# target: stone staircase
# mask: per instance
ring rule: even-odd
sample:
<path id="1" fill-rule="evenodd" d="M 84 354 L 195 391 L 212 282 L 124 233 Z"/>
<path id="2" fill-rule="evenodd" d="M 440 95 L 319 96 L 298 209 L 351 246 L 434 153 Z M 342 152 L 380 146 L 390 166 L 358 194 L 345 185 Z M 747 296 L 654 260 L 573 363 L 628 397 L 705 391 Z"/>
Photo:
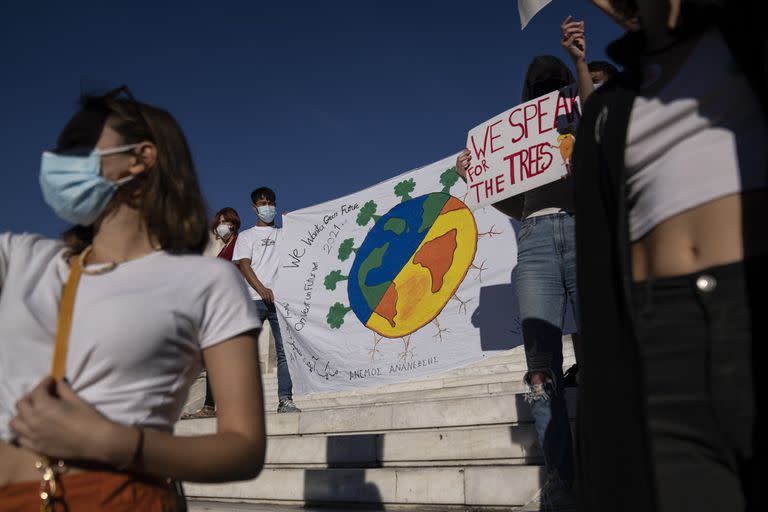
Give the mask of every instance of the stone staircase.
<path id="1" fill-rule="evenodd" d="M 541 456 L 528 407 L 523 398 L 524 353 L 521 346 L 469 366 L 424 379 L 389 385 L 373 390 L 319 394 L 295 399 L 304 412 L 295 414 L 276 414 L 276 376 L 269 353 L 263 353 L 268 442 L 266 465 L 260 476 L 252 481 L 223 484 L 185 484 L 191 510 L 286 510 L 295 507 L 336 507 L 340 510 L 373 509 L 419 510 L 506 510 L 524 504 L 540 486 L 543 476 Z M 176 430 L 180 435 L 196 435 L 214 432 L 215 418 L 179 421 Z M 565 369 L 575 362 L 569 335 L 564 338 Z M 187 406 L 192 410 L 199 407 L 201 382 L 194 386 Z M 575 390 L 567 390 L 571 418 L 575 413 Z"/>

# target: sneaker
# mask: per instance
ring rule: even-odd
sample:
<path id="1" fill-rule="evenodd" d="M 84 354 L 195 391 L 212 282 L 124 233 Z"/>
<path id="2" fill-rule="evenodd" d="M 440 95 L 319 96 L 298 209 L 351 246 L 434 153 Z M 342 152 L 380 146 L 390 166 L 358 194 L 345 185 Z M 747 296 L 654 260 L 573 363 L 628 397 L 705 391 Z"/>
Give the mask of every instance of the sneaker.
<path id="1" fill-rule="evenodd" d="M 301 412 L 301 409 L 297 407 L 295 403 L 290 399 L 281 399 L 278 404 L 277 411 L 278 413 L 282 413 Z"/>
<path id="2" fill-rule="evenodd" d="M 215 408 L 207 405 L 198 411 L 194 413 L 183 413 L 180 419 L 184 420 L 189 419 L 211 418 L 216 416 Z"/>
<path id="3" fill-rule="evenodd" d="M 576 503 L 575 496 L 571 487 L 558 479 L 551 479 L 546 482 L 522 508 L 516 510 L 528 512 L 576 512 Z"/>

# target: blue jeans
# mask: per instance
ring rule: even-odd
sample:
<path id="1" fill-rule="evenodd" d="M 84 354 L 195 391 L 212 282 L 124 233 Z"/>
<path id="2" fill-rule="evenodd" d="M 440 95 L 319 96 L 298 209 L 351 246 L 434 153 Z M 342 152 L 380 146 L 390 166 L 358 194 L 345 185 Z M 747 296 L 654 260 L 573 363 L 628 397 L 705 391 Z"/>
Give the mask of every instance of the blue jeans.
<path id="1" fill-rule="evenodd" d="M 276 309 L 274 303 L 268 305 L 262 300 L 254 300 L 261 321 L 268 320 L 274 337 L 277 363 L 278 399 L 292 399 L 292 382 L 283 345 L 281 333 L 277 317 Z"/>
<path id="2" fill-rule="evenodd" d="M 538 438 L 543 451 L 548 474 L 570 484 L 574 481 L 574 466 L 571 430 L 564 396 L 563 375 L 562 332 L 568 299 L 576 312 L 576 277 L 575 220 L 571 213 L 557 213 L 525 219 L 521 224 L 518 236 L 518 261 L 516 273 L 516 282 L 528 372 L 525 379 L 530 388 L 526 398 L 530 405 Z M 529 376 L 534 372 L 540 372 L 546 376 L 544 386 L 533 386 Z"/>

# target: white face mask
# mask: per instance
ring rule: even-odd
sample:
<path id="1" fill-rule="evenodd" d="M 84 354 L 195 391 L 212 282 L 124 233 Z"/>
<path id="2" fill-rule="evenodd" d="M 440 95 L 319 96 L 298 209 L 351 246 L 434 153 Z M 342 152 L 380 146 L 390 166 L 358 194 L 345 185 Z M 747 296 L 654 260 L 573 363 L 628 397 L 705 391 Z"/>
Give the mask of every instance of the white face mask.
<path id="1" fill-rule="evenodd" d="M 276 207 L 273 205 L 263 205 L 257 207 L 257 214 L 260 219 L 267 224 L 272 223 L 276 215 Z"/>
<path id="2" fill-rule="evenodd" d="M 218 236 L 225 239 L 229 237 L 231 235 L 232 231 L 232 227 L 228 224 L 219 224 L 216 228 L 216 232 Z"/>
<path id="3" fill-rule="evenodd" d="M 593 84 L 594 90 L 596 90 L 602 86 L 604 82 L 596 82 Z"/>

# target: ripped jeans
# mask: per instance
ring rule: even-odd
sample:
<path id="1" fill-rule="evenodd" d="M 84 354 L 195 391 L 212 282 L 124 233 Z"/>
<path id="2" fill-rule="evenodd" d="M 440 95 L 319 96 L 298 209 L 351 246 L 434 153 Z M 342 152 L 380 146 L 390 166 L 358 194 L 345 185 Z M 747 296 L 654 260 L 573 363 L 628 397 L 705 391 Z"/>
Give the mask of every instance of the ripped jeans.
<path id="1" fill-rule="evenodd" d="M 550 478 L 558 478 L 568 484 L 573 484 L 574 476 L 573 443 L 564 394 L 563 373 L 562 332 L 566 309 L 566 300 L 570 301 L 575 312 L 576 288 L 575 219 L 571 213 L 558 213 L 525 219 L 522 223 L 518 235 L 518 261 L 515 280 L 518 297 L 528 372 L 525 379 L 530 388 L 526 398 L 530 405 L 539 442 L 544 454 L 546 470 Z M 544 384 L 533 386 L 529 377 L 532 372 L 541 372 L 546 376 Z"/>

